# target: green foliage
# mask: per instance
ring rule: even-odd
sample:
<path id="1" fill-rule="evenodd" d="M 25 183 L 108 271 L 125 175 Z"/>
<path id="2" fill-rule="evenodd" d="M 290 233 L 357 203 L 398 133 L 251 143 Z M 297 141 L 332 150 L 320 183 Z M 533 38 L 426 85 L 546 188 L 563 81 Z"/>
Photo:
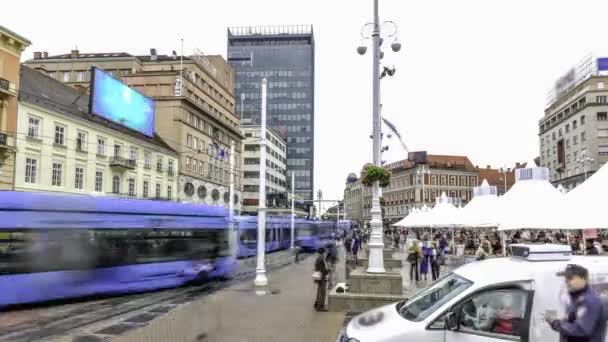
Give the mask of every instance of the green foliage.
<path id="1" fill-rule="evenodd" d="M 366 186 L 372 186 L 374 181 L 379 181 L 380 187 L 386 187 L 390 184 L 390 180 L 391 174 L 389 171 L 382 167 L 371 165 L 365 165 L 361 173 L 361 182 Z"/>

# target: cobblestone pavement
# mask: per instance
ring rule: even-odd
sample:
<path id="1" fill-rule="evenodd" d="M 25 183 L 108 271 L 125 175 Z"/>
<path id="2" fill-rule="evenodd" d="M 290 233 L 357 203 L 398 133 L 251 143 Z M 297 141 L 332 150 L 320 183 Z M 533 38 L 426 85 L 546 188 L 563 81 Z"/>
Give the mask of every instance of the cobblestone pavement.
<path id="1" fill-rule="evenodd" d="M 240 283 L 185 305 L 161 318 L 153 321 L 145 327 L 126 334 L 112 341 L 121 342 L 163 342 L 167 341 L 186 342 L 196 341 L 209 342 L 268 342 L 275 341 L 304 342 L 314 342 L 335 341 L 344 321 L 345 313 L 316 312 L 313 307 L 316 288 L 311 279 L 315 257 L 311 257 L 298 264 L 277 271 L 269 275 L 269 282 L 272 294 L 261 296 L 255 295 L 252 281 Z M 339 282 L 343 278 L 343 268 L 337 272 Z"/>
<path id="2" fill-rule="evenodd" d="M 67 341 L 90 342 L 107 340 L 146 325 L 151 321 L 181 307 L 184 304 L 218 291 L 226 287 L 252 277 L 255 266 L 255 258 L 239 260 L 239 272 L 236 279 L 230 282 L 214 282 L 200 286 L 191 286 L 152 292 L 99 299 L 76 300 L 71 303 L 54 304 L 9 311 L 0 313 L 0 341 L 20 342 L 25 341 Z M 267 266 L 271 271 L 285 266 L 293 262 L 293 254 L 290 250 L 267 254 Z"/>

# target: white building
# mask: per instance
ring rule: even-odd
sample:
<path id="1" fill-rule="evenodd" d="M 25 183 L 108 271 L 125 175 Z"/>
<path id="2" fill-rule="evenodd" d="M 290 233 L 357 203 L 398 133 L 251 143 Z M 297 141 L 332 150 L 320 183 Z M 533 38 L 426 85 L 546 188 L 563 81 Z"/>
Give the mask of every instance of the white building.
<path id="1" fill-rule="evenodd" d="M 290 205 L 287 201 L 286 157 L 286 142 L 281 136 L 271 129 L 267 127 L 266 132 L 266 183 L 267 205 L 270 212 L 277 211 L 276 208 L 286 208 Z M 261 125 L 247 125 L 242 128 L 243 133 L 246 138 L 244 141 L 243 164 L 243 206 L 242 213 L 256 214 L 259 203 L 260 165 L 260 149 L 261 129 Z"/>
<path id="2" fill-rule="evenodd" d="M 176 152 L 156 136 L 149 137 L 98 116 L 88 113 L 89 94 L 81 92 L 28 67 L 22 66 L 18 110 L 15 191 L 36 191 L 93 194 L 137 198 L 177 200 L 177 188 L 178 157 Z"/>

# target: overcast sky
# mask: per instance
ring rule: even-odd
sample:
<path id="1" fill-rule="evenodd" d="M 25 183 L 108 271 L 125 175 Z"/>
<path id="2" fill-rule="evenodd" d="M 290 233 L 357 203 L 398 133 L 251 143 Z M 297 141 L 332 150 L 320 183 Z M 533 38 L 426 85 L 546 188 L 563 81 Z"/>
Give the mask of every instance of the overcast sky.
<path id="1" fill-rule="evenodd" d="M 530 159 L 538 155 L 537 121 L 542 117 L 548 91 L 558 77 L 588 54 L 608 51 L 606 16 L 608 5 L 606 0 L 561 1 L 557 0 L 462 0 L 424 1 L 380 0 L 380 19 L 398 22 L 403 50 L 397 54 L 387 51 L 383 61 L 390 66 L 395 65 L 398 73 L 392 78 L 383 80 L 382 104 L 385 116 L 395 123 L 411 150 L 425 150 L 433 154 L 467 155 L 474 164 L 500 166 Z M 3 4 L 0 23 L 34 42 L 25 52 L 24 59 L 30 59 L 34 51 L 47 51 L 51 54 L 64 53 L 77 46 L 81 52 L 127 52 L 144 55 L 153 47 L 165 55 L 179 49 L 179 39 L 184 38 L 186 55 L 196 47 L 208 54 L 226 54 L 226 27 L 233 26 L 291 24 L 314 24 L 316 44 L 316 152 L 315 189 L 323 189 L 325 199 L 341 197 L 348 172 L 358 172 L 363 164 L 371 160 L 371 54 L 361 57 L 356 53 L 361 25 L 372 20 L 372 0 L 304 0 L 130 1 L 121 0 L 87 1 L 52 0 L 44 1 L 19 0 Z M 393 142 L 386 159 L 394 160 L 406 157 Z"/>

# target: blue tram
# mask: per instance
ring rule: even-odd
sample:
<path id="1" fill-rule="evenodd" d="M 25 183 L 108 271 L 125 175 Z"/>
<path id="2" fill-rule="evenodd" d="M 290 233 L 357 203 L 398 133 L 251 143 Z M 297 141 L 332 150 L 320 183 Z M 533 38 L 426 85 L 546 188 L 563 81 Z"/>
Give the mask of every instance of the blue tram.
<path id="1" fill-rule="evenodd" d="M 107 198 L 84 195 L 70 195 L 18 192 L 0 192 L 0 290 L 0 306 L 37 302 L 96 294 L 115 294 L 159 289 L 179 286 L 202 277 L 231 277 L 237 265 L 231 253 L 226 209 L 220 208 L 169 202 Z"/>
<path id="2" fill-rule="evenodd" d="M 295 219 L 294 224 L 294 245 L 308 251 L 315 251 L 321 247 L 325 247 L 330 244 L 336 233 L 336 224 L 332 221 L 326 221 L 299 219 Z M 266 217 L 265 251 L 270 252 L 289 248 L 291 244 L 291 217 Z M 257 253 L 257 216 L 241 216 L 235 218 L 238 228 L 238 243 L 237 256 L 241 258 L 255 256 Z"/>

